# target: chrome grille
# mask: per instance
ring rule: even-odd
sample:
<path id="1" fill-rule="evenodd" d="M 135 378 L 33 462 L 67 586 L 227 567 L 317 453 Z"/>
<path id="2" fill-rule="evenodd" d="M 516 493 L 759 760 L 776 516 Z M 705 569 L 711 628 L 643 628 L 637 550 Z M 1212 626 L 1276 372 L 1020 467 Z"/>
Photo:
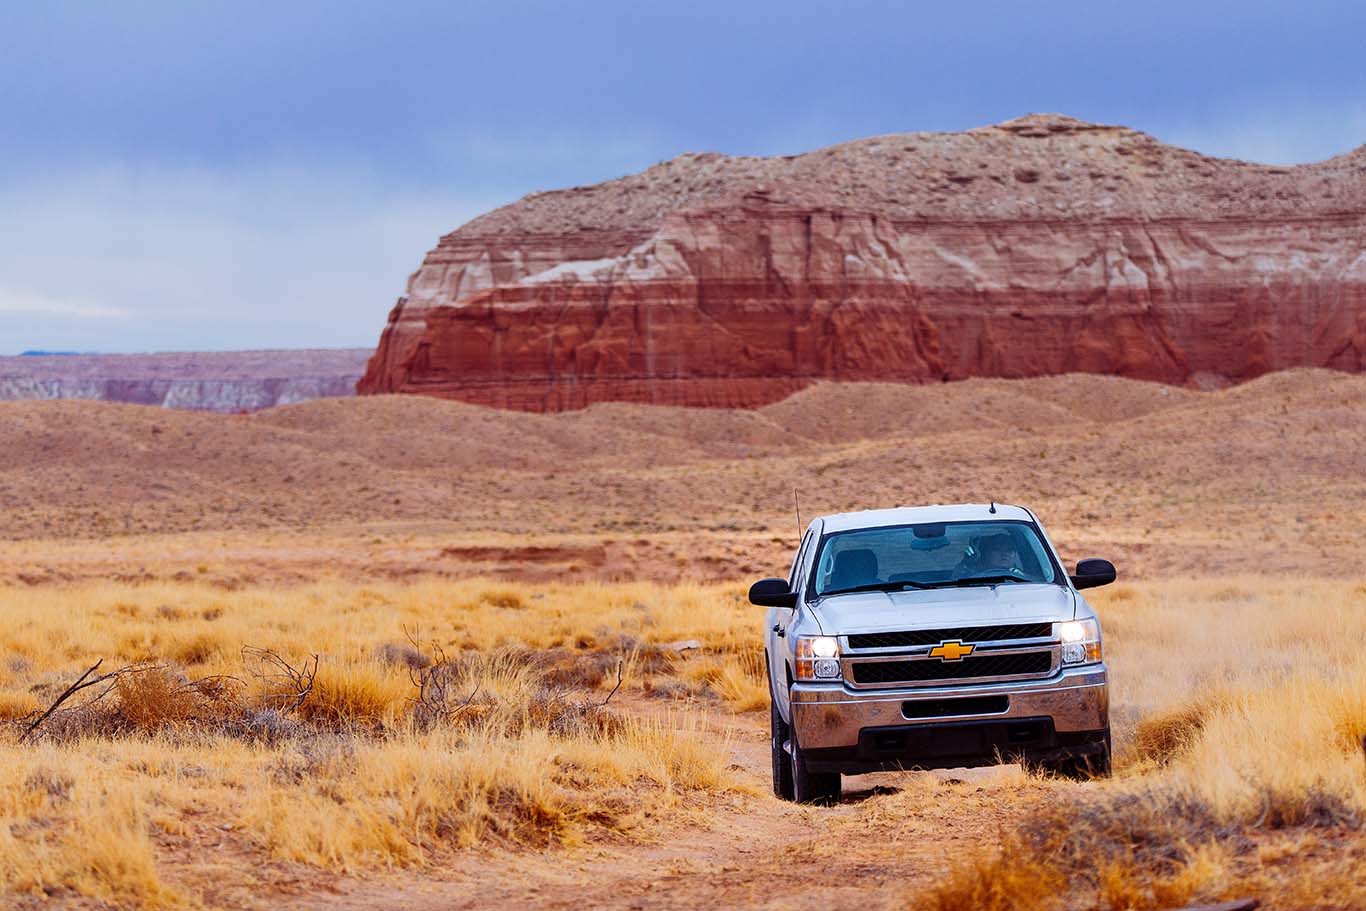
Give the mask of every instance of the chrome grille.
<path id="1" fill-rule="evenodd" d="M 934 659 L 878 661 L 857 661 L 849 663 L 852 680 L 857 685 L 873 685 L 981 678 L 1048 674 L 1052 670 L 1053 656 L 1052 651 L 1029 651 L 969 656 L 957 662 L 946 662 Z"/>
<path id="2" fill-rule="evenodd" d="M 979 642 L 1050 637 L 1052 633 L 1052 623 L 1032 623 L 988 626 L 916 630 L 850 634 L 847 638 L 850 649 L 875 649 L 937 644 L 944 641 Z"/>

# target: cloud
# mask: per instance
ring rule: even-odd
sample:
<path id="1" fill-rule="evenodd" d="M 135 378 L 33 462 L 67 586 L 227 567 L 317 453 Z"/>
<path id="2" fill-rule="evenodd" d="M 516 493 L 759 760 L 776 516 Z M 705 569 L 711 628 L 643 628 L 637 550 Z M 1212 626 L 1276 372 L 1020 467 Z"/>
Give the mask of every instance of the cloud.
<path id="1" fill-rule="evenodd" d="M 0 273 L 8 290 L 0 291 L 0 354 L 33 348 L 114 351 L 197 350 L 273 347 L 361 347 L 375 344 L 390 307 L 405 290 L 406 280 L 440 236 L 503 200 L 459 195 L 425 181 L 402 182 L 365 167 L 321 164 L 310 167 L 277 165 L 236 168 L 112 167 L 26 176 L 0 188 Z"/>
<path id="2" fill-rule="evenodd" d="M 51 316 L 70 316 L 92 318 L 123 318 L 129 315 L 128 311 L 122 308 L 86 303 L 78 301 L 56 299 L 39 294 L 11 289 L 0 288 L 0 314 L 37 314 Z"/>
<path id="3" fill-rule="evenodd" d="M 1267 101 L 1254 105 L 1243 105 L 1228 113 L 1194 122 L 1175 123 L 1168 128 L 1149 131 L 1164 141 L 1195 150 L 1203 154 L 1268 164 L 1288 165 L 1320 161 L 1349 152 L 1366 142 L 1366 105 L 1358 103 L 1337 107 Z"/>

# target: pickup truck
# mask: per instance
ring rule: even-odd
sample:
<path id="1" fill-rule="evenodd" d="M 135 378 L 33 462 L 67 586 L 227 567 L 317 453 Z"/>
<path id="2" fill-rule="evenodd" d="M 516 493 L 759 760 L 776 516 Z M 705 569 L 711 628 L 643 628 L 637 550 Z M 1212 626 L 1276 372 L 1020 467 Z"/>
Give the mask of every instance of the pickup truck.
<path id="1" fill-rule="evenodd" d="M 992 503 L 875 510 L 817 517 L 806 528 L 788 577 L 759 580 L 749 589 L 750 602 L 768 608 L 765 640 L 770 693 L 773 788 L 779 798 L 826 805 L 839 799 L 842 775 L 904 769 L 958 768 L 1013 762 L 1054 774 L 1077 778 L 1109 774 L 1111 746 L 1106 668 L 1099 620 L 1080 590 L 1113 582 L 1117 571 L 1108 560 L 1083 559 L 1069 575 L 1035 514 L 1023 507 Z"/>

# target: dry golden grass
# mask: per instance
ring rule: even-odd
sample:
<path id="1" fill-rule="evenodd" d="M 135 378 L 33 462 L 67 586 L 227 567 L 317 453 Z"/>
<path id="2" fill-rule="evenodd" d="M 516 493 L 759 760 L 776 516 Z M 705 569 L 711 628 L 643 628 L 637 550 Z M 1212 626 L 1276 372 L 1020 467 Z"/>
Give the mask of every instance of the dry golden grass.
<path id="1" fill-rule="evenodd" d="M 1044 869 L 1067 883 L 1066 894 L 1113 909 L 1155 909 L 1243 894 L 1294 897 L 1301 907 L 1353 907 L 1366 897 L 1366 857 L 1345 855 L 1285 875 L 1275 869 L 1275 852 L 1263 857 L 1234 852 L 1229 846 L 1301 831 L 1358 832 L 1366 825 L 1366 652 L 1366 588 L 1360 583 L 1247 577 L 1209 581 L 1175 581 L 1101 590 L 1093 597 L 1106 629 L 1120 760 L 1116 780 L 1088 786 L 1061 785 L 1067 796 L 1029 805 L 1007 848 L 988 849 L 965 859 L 933 894 L 926 907 L 1055 907 L 1058 899 L 1026 888 Z M 1311 903 L 1298 885 L 1300 876 L 1316 880 Z M 1003 871 L 1035 871 L 1019 885 Z"/>
<path id="2" fill-rule="evenodd" d="M 739 586 L 624 584 L 553 585 L 516 590 L 501 582 L 428 580 L 408 585 L 354 586 L 323 582 L 291 589 L 247 589 L 229 592 L 199 582 L 0 590 L 0 610 L 9 622 L 0 633 L 0 652 L 11 657 L 0 668 L 0 710 L 11 716 L 24 714 L 32 704 L 35 683 L 41 696 L 99 657 L 114 665 L 148 661 L 171 661 L 195 677 L 242 673 L 243 647 L 264 645 L 296 664 L 314 653 L 320 656 L 319 678 L 306 712 L 335 721 L 393 724 L 412 690 L 409 669 L 400 658 L 414 639 L 422 648 L 441 647 L 450 656 L 514 646 L 556 654 L 530 656 L 540 663 L 556 657 L 572 670 L 570 682 L 609 688 L 615 681 L 616 660 L 643 673 L 665 670 L 676 660 L 741 707 L 753 707 L 763 678 L 757 657 L 761 613 L 743 600 Z M 678 657 L 662 646 L 697 639 L 702 648 Z"/>
<path id="3" fill-rule="evenodd" d="M 424 580 L 413 583 L 358 586 L 335 582 L 227 591 L 207 582 L 0 589 L 0 707 L 13 719 L 44 705 L 99 656 L 110 666 L 150 661 L 160 667 L 123 677 L 92 711 L 50 721 L 35 743 L 0 740 L 0 895 L 81 894 L 122 906 L 169 906 L 201 900 L 200 885 L 166 873 L 166 852 L 225 842 L 241 857 L 346 874 L 386 867 L 423 867 L 453 851 L 480 845 L 559 847 L 611 832 L 641 835 L 698 803 L 694 795 L 736 789 L 715 736 L 671 699 L 749 711 L 767 703 L 758 646 L 761 615 L 731 586 L 624 584 L 532 585 Z M 1366 816 L 1366 777 L 1359 743 L 1366 730 L 1366 585 L 1357 582 L 1233 576 L 1220 580 L 1129 583 L 1095 592 L 1113 672 L 1118 774 L 1114 781 L 1083 784 L 1032 781 L 994 793 L 1010 850 L 969 853 L 917 900 L 926 907 L 1018 909 L 1089 903 L 1108 908 L 1154 908 L 1240 892 L 1350 908 L 1366 869 L 1358 833 Z M 860 827 L 942 809 L 955 793 L 910 790 L 866 804 L 830 851 L 882 849 L 858 844 Z M 297 667 L 319 655 L 314 689 L 296 711 L 276 711 L 281 685 L 262 677 L 248 646 L 268 646 Z M 443 700 L 425 708 L 414 682 L 433 679 L 446 686 Z M 601 709 L 621 666 L 625 683 L 608 710 Z M 1310 897 L 1297 882 L 1312 870 L 1319 891 Z"/>
<path id="4" fill-rule="evenodd" d="M 599 829 L 628 833 L 690 792 L 731 787 L 715 743 L 704 741 L 685 713 L 633 719 L 600 707 L 617 680 L 602 670 L 620 660 L 627 690 L 677 664 L 717 668 L 715 691 L 751 708 L 755 613 L 728 588 L 582 585 L 531 589 L 498 583 L 423 582 L 415 585 L 359 588 L 337 585 L 231 592 L 196 583 L 0 591 L 0 612 L 9 619 L 0 635 L 0 705 L 10 720 L 32 714 L 100 657 L 106 667 L 157 662 L 113 681 L 104 699 L 52 716 L 33 743 L 18 742 L 19 723 L 1 741 L 0 890 L 17 894 L 65 891 L 128 905 L 176 904 L 188 896 L 157 873 L 157 837 L 193 842 L 204 828 L 233 832 L 241 851 L 337 871 L 424 864 L 434 854 L 477 844 L 570 844 Z M 269 661 L 248 648 L 265 644 L 298 670 L 319 655 L 313 689 L 295 710 L 279 711 L 285 686 Z M 698 639 L 706 655 L 687 660 L 651 644 Z M 422 680 L 443 683 L 441 703 L 422 698 Z"/>
<path id="5" fill-rule="evenodd" d="M 922 906 L 933 911 L 1018 911 L 1024 909 L 1058 907 L 1066 879 L 1055 867 L 1044 862 L 1011 838 L 993 852 L 974 855 L 952 869 L 947 877 L 929 892 Z"/>

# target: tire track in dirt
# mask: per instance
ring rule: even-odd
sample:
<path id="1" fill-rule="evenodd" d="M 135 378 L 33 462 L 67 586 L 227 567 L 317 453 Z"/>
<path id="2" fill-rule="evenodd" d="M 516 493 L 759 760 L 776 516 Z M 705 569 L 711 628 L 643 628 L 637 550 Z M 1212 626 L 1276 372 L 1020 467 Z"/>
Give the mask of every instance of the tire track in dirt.
<path id="1" fill-rule="evenodd" d="M 713 713 L 704 733 L 718 749 L 728 749 L 736 779 L 753 792 L 709 796 L 690 811 L 695 820 L 669 825 L 649 843 L 594 844 L 544 852 L 473 852 L 460 856 L 453 867 L 337 884 L 337 893 L 282 903 L 278 908 L 359 911 L 386 908 L 444 911 L 505 907 L 574 911 L 585 909 L 790 908 L 794 902 L 856 900 L 876 908 L 901 908 L 946 871 L 955 855 L 994 840 L 1019 804 L 1001 797 L 1049 785 L 1028 781 L 1014 768 L 935 775 L 880 775 L 846 779 L 846 796 L 838 807 L 801 807 L 769 797 L 769 751 L 767 725 L 760 712 L 738 717 Z"/>

